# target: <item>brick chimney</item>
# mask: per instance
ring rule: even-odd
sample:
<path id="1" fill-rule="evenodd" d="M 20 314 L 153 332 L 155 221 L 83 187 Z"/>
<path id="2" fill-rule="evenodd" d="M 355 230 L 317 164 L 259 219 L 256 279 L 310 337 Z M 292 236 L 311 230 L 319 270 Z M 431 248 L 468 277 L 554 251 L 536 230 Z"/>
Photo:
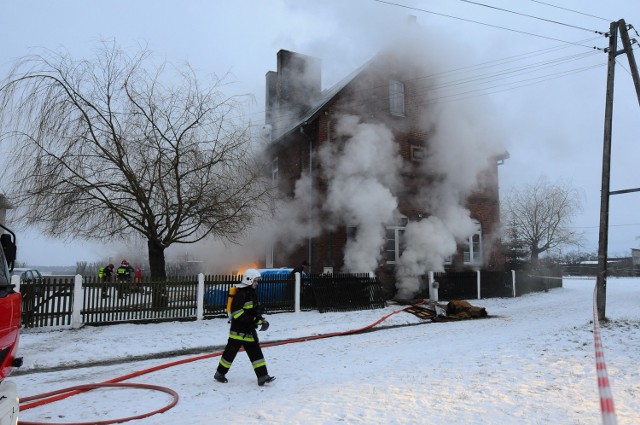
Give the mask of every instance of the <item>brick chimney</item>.
<path id="1" fill-rule="evenodd" d="M 294 124 L 320 98 L 321 90 L 321 64 L 320 59 L 286 50 L 280 50 L 277 54 L 277 72 L 269 71 L 266 75 L 266 106 L 265 123 L 270 126 L 275 133 L 286 130 L 288 126 Z"/>

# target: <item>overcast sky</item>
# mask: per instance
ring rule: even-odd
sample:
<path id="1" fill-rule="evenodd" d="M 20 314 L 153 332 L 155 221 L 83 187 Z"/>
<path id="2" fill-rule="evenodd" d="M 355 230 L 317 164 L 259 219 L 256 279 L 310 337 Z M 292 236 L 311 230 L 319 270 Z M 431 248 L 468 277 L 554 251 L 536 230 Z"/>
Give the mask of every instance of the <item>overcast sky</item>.
<path id="1" fill-rule="evenodd" d="M 232 73 L 232 83 L 225 89 L 228 94 L 250 94 L 254 97 L 246 113 L 258 130 L 264 120 L 265 72 L 276 69 L 276 51 L 286 49 L 318 57 L 322 60 L 323 88 L 328 88 L 372 57 L 411 14 L 433 34 L 433 41 L 447 54 L 438 54 L 452 87 L 442 102 L 465 102 L 480 96 L 493 105 L 491 119 L 497 123 L 496 137 L 502 138 L 511 156 L 499 169 L 503 197 L 512 187 L 519 188 L 545 175 L 551 182 L 567 182 L 580 190 L 584 199 L 584 210 L 573 223 L 586 235 L 585 251 L 597 252 L 606 75 L 606 38 L 600 34 L 608 31 L 611 20 L 623 19 L 640 29 L 640 8 L 636 0 L 590 1 L 487 0 L 480 2 L 453 0 L 398 0 L 393 2 L 364 0 L 185 1 L 142 0 L 134 1 L 22 1 L 4 2 L 0 22 L 0 72 L 3 77 L 15 60 L 40 48 L 66 50 L 76 58 L 90 57 L 99 40 L 114 40 L 124 49 L 137 49 L 141 43 L 169 62 L 188 62 L 201 75 Z M 626 55 L 617 56 L 611 171 L 611 191 L 640 187 L 637 162 L 640 157 L 640 112 Z M 61 265 L 106 258 L 104 245 L 52 241 L 38 237 L 36 230 L 19 234 L 19 260 L 34 265 Z M 640 247 L 639 192 L 611 197 L 609 255 L 629 255 L 630 248 Z M 640 57 L 640 50 L 636 43 L 634 53 Z M 630 37 L 640 38 L 633 28 Z M 0 193 L 9 190 L 0 183 Z"/>

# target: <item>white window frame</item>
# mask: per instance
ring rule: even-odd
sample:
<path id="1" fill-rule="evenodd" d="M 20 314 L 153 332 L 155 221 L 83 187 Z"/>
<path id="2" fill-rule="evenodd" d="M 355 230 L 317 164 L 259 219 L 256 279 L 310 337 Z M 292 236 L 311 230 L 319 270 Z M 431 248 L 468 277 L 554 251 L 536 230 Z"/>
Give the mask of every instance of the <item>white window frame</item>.
<path id="1" fill-rule="evenodd" d="M 408 217 L 402 216 L 395 221 L 397 222 L 385 226 L 385 233 L 384 258 L 387 264 L 396 264 L 398 261 L 404 250 L 404 240 L 403 236 L 408 222 Z M 393 249 L 388 249 L 391 242 Z M 390 259 L 391 255 L 394 259 Z"/>
<path id="2" fill-rule="evenodd" d="M 482 264 L 483 260 L 482 239 L 482 230 L 480 222 L 476 220 L 473 220 L 476 226 L 476 230 L 473 235 L 469 237 L 465 245 L 463 253 L 464 264 L 469 265 L 477 265 Z"/>
<path id="3" fill-rule="evenodd" d="M 389 85 L 389 91 L 390 111 L 391 115 L 398 116 L 405 116 L 405 87 L 404 83 L 398 80 L 390 80 Z"/>

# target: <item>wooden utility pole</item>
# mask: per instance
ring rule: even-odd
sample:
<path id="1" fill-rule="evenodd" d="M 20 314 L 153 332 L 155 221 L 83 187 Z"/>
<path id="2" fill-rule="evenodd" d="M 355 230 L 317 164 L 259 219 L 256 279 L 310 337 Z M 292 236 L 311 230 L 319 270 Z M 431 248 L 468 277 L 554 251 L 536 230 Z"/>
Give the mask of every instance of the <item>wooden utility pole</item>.
<path id="1" fill-rule="evenodd" d="M 618 22 L 612 22 L 610 25 L 608 55 L 608 64 L 604 132 L 601 193 L 601 200 L 599 232 L 598 267 L 598 271 L 596 283 L 596 303 L 599 321 L 605 319 L 606 301 L 606 290 L 608 235 L 609 196 L 610 180 L 610 165 L 613 109 L 615 64 L 615 58 L 617 54 L 617 44 Z"/>
<path id="2" fill-rule="evenodd" d="M 621 40 L 629 62 L 630 69 L 636 92 L 639 105 L 640 107 L 640 79 L 637 66 L 634 55 L 631 42 L 629 38 L 627 26 L 624 20 L 622 19 L 618 21 Z"/>
<path id="3" fill-rule="evenodd" d="M 600 222 L 598 258 L 598 271 L 596 284 L 597 292 L 596 301 L 599 320 L 605 320 L 606 302 L 606 288 L 607 268 L 609 200 L 611 195 L 640 191 L 638 188 L 610 192 L 610 165 L 614 87 L 615 59 L 618 54 L 626 53 L 629 63 L 639 104 L 640 106 L 640 79 L 625 21 L 622 19 L 610 24 L 608 55 L 608 68 L 605 113 L 602 174 Z M 617 47 L 618 30 L 623 44 L 623 49 L 618 52 Z"/>

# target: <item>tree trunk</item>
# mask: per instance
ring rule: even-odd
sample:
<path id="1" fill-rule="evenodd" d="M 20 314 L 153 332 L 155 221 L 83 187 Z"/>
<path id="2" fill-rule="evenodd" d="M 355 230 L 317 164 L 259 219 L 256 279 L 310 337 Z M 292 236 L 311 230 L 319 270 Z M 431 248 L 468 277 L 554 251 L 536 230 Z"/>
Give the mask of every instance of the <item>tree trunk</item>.
<path id="1" fill-rule="evenodd" d="M 150 271 L 151 276 L 152 280 L 163 280 L 166 278 L 165 259 L 164 252 L 165 248 L 158 241 L 152 240 L 148 240 L 148 251 Z"/>
<path id="2" fill-rule="evenodd" d="M 534 269 L 535 268 L 539 265 L 539 251 L 535 249 L 531 249 L 531 265 Z"/>
<path id="3" fill-rule="evenodd" d="M 152 291 L 152 301 L 151 299 L 152 308 L 156 310 L 164 310 L 168 305 L 168 300 L 166 292 L 165 283 L 166 278 L 165 259 L 164 252 L 165 248 L 158 242 L 154 240 L 149 240 L 148 245 L 149 263 L 150 267 Z"/>

